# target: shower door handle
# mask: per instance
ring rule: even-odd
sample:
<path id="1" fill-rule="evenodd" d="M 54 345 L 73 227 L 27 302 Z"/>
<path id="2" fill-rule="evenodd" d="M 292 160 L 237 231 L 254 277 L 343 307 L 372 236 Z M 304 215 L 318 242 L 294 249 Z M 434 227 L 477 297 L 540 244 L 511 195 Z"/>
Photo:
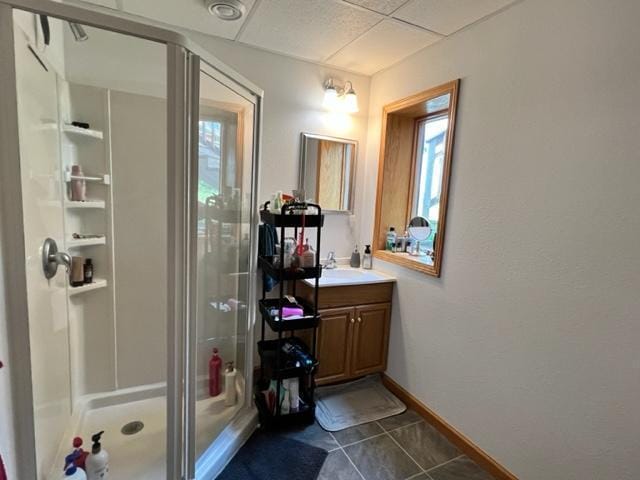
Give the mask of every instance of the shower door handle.
<path id="1" fill-rule="evenodd" d="M 42 249 L 42 259 L 43 271 L 46 278 L 49 279 L 53 278 L 56 274 L 59 265 L 64 265 L 67 272 L 69 272 L 71 265 L 71 257 L 66 253 L 59 251 L 56 242 L 51 238 L 47 238 L 44 242 Z"/>

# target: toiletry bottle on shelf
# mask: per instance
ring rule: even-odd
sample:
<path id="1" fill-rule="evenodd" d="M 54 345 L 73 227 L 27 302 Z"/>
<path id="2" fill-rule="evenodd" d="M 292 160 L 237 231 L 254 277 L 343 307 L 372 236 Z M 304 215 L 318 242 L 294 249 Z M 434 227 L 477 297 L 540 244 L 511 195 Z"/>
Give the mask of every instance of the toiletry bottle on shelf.
<path id="1" fill-rule="evenodd" d="M 72 287 L 78 287 L 84 285 L 84 257 L 80 256 L 73 256 L 72 259 L 70 277 L 70 282 Z"/>
<path id="2" fill-rule="evenodd" d="M 92 436 L 92 441 L 93 443 L 91 453 L 86 460 L 86 471 L 88 480 L 108 480 L 109 464 L 109 456 L 106 450 L 102 448 L 100 441 L 104 431 L 100 431 Z"/>
<path id="3" fill-rule="evenodd" d="M 283 379 L 281 387 L 282 395 L 281 410 L 281 414 L 285 415 L 290 413 L 290 402 L 289 379 Z"/>
<path id="4" fill-rule="evenodd" d="M 289 396 L 290 412 L 298 412 L 300 404 L 299 393 L 299 380 L 297 377 L 289 379 Z"/>
<path id="5" fill-rule="evenodd" d="M 237 400 L 236 383 L 236 371 L 233 362 L 228 362 L 225 374 L 225 406 L 231 406 L 235 405 Z"/>
<path id="6" fill-rule="evenodd" d="M 315 252 L 309 244 L 309 239 L 307 238 L 304 246 L 304 250 L 301 256 L 301 266 L 304 268 L 310 268 L 316 266 L 316 261 Z"/>
<path id="7" fill-rule="evenodd" d="M 72 201 L 77 201 L 84 202 L 86 199 L 86 182 L 83 177 L 84 175 L 80 166 L 78 165 L 73 165 L 71 168 L 71 174 L 72 178 L 70 183 L 70 195 Z M 73 178 L 74 177 L 81 177 L 79 178 Z"/>
<path id="8" fill-rule="evenodd" d="M 395 253 L 397 250 L 396 243 L 397 239 L 397 235 L 395 231 L 395 230 L 394 226 L 390 227 L 388 232 L 386 236 L 386 250 L 390 251 Z"/>
<path id="9" fill-rule="evenodd" d="M 362 265 L 364 269 L 372 269 L 372 256 L 370 248 L 370 245 L 365 245 L 365 250 L 363 256 L 363 260 Z"/>
<path id="10" fill-rule="evenodd" d="M 354 251 L 351 256 L 350 262 L 350 266 L 353 268 L 360 268 L 361 262 L 361 258 L 358 249 L 357 244 Z"/>
<path id="11" fill-rule="evenodd" d="M 91 284 L 93 281 L 93 268 L 92 259 L 89 258 L 85 260 L 84 265 L 84 270 L 83 274 L 84 280 L 84 284 Z"/>
<path id="12" fill-rule="evenodd" d="M 209 362 L 209 393 L 211 397 L 215 397 L 221 393 L 221 376 L 222 360 L 218 354 L 218 348 L 213 348 L 213 354 Z"/>

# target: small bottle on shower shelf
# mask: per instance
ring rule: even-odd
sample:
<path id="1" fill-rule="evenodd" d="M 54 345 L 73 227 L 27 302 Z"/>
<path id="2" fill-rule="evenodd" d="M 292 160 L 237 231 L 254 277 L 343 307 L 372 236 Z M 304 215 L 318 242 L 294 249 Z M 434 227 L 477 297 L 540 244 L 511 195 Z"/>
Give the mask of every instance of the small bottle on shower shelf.
<path id="1" fill-rule="evenodd" d="M 86 182 L 84 178 L 82 178 L 84 175 L 82 170 L 79 165 L 73 165 L 71 168 L 71 174 L 72 178 L 70 184 L 70 196 L 72 201 L 84 202 L 86 199 Z"/>
<path id="2" fill-rule="evenodd" d="M 92 259 L 88 257 L 85 261 L 84 266 L 84 273 L 83 271 L 84 279 L 84 284 L 89 284 L 93 283 L 93 268 Z"/>

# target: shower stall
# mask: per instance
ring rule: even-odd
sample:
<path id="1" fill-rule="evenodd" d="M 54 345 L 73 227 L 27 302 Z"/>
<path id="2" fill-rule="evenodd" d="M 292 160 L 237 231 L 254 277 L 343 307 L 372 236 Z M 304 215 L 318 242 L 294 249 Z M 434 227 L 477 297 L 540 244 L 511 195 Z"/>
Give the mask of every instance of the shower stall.
<path id="1" fill-rule="evenodd" d="M 7 297 L 16 419 L 19 478 L 60 479 L 65 455 L 71 452 L 73 438 L 80 436 L 89 450 L 92 435 L 104 430 L 102 443 L 110 455 L 110 479 L 213 479 L 249 434 L 257 421 L 251 398 L 257 224 L 257 186 L 262 90 L 177 33 L 123 17 L 46 0 L 0 0 L 0 193 L 0 218 Z M 219 374 L 225 388 L 211 390 L 210 360 L 214 347 L 226 368 Z"/>

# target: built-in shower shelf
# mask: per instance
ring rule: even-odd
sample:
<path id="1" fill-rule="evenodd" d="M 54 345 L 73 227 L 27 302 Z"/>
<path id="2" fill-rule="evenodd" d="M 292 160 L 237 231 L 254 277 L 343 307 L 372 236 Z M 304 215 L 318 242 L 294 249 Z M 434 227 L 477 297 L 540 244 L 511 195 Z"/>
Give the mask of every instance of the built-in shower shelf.
<path id="1" fill-rule="evenodd" d="M 70 135 L 70 136 L 87 137 L 102 140 L 104 136 L 103 132 L 99 130 L 89 129 L 78 127 L 71 125 L 66 124 L 62 126 L 62 131 Z"/>
<path id="2" fill-rule="evenodd" d="M 65 173 L 65 182 L 69 183 L 73 180 L 83 180 L 86 182 L 93 182 L 106 185 L 110 185 L 110 175 L 105 174 L 95 175 L 84 175 L 80 176 L 78 175 L 72 175 L 70 171 L 67 170 Z"/>
<path id="3" fill-rule="evenodd" d="M 100 200 L 90 200 L 82 202 L 80 201 L 71 201 L 69 200 L 65 202 L 65 207 L 72 209 L 72 208 L 79 209 L 105 209 L 105 202 Z"/>
<path id="4" fill-rule="evenodd" d="M 69 296 L 73 296 L 88 292 L 107 287 L 108 283 L 106 279 L 94 279 L 93 283 L 83 285 L 78 287 L 69 287 L 68 292 L 69 292 Z"/>
<path id="5" fill-rule="evenodd" d="M 106 244 L 106 238 L 105 236 L 97 238 L 75 239 L 71 239 L 67 241 L 67 247 L 70 248 L 86 247 L 104 245 Z"/>

